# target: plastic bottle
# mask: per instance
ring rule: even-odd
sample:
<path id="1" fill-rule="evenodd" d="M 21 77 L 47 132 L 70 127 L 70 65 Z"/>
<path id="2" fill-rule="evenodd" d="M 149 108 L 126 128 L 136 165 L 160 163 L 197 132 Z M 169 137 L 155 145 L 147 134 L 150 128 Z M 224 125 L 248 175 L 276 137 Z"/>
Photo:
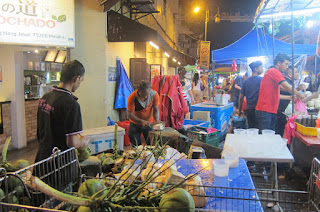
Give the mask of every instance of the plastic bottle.
<path id="1" fill-rule="evenodd" d="M 111 120 L 110 116 L 108 116 L 109 123 L 106 125 L 111 126 L 115 125 L 114 121 Z"/>
<path id="2" fill-rule="evenodd" d="M 316 126 L 314 127 L 319 128 L 320 128 L 320 118 L 318 117 L 316 121 L 314 122 L 316 122 Z"/>

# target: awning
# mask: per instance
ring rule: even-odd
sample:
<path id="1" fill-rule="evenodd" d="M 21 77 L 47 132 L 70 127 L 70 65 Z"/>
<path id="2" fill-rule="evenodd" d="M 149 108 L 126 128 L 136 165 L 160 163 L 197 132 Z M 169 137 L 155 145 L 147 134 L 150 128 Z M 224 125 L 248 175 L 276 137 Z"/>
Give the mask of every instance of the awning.
<path id="1" fill-rule="evenodd" d="M 255 24 L 258 20 L 265 21 L 269 20 L 272 18 L 272 14 L 274 17 L 284 18 L 286 17 L 291 18 L 291 0 L 262 0 L 259 6 L 256 11 L 254 22 Z M 293 11 L 294 15 L 306 15 L 311 14 L 316 11 L 320 13 L 320 0 L 294 0 L 293 3 Z"/>
<path id="2" fill-rule="evenodd" d="M 147 42 L 151 41 L 156 42 L 156 44 L 166 51 L 172 56 L 177 57 L 179 61 L 184 64 L 195 64 L 196 59 L 191 56 L 187 55 L 172 48 L 162 37 L 157 31 L 137 22 L 130 19 L 114 11 L 108 11 L 107 16 L 107 32 L 108 42 Z"/>

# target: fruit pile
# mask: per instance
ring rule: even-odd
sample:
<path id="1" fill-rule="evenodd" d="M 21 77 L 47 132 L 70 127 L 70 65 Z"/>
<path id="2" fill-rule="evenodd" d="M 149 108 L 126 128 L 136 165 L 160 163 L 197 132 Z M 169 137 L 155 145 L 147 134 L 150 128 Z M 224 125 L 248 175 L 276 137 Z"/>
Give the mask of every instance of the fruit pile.
<path id="1" fill-rule="evenodd" d="M 9 203 L 14 204 L 25 203 L 29 203 L 30 201 L 25 192 L 25 188 L 23 183 L 19 176 L 8 174 L 9 175 L 6 182 L 9 195 L 7 201 Z M 25 160 L 21 159 L 16 161 L 12 164 L 7 161 L 7 152 L 11 141 L 11 137 L 7 137 L 4 147 L 0 156 L 0 164 L 1 168 L 5 169 L 6 172 L 14 172 L 21 169 L 25 168 L 29 166 L 29 162 Z M 5 200 L 5 185 L 4 183 L 0 183 L 0 202 Z M 0 170 L 0 175 L 4 174 L 3 171 L 5 170 Z"/>

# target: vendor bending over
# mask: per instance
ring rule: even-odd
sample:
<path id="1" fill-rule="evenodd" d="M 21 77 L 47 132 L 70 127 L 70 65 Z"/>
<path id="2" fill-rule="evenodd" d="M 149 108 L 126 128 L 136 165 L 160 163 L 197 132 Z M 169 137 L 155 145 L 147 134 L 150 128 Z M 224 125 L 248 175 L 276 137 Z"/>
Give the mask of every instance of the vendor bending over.
<path id="1" fill-rule="evenodd" d="M 159 107 L 158 109 L 159 101 L 159 96 L 157 92 L 151 89 L 150 83 L 145 81 L 141 81 L 138 86 L 138 89 L 129 95 L 128 99 L 127 108 L 128 112 L 128 116 L 130 120 L 129 135 L 130 141 L 132 145 L 141 145 L 141 141 L 140 137 L 142 132 L 145 140 L 147 142 L 148 134 L 152 130 L 151 125 L 152 122 L 159 122 Z"/>

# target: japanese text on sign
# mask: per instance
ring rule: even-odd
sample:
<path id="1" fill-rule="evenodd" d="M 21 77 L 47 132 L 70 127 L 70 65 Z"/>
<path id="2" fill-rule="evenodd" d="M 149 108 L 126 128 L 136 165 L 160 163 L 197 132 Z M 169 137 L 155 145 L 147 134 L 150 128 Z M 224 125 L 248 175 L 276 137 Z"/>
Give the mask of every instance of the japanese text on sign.
<path id="1" fill-rule="evenodd" d="M 0 43 L 24 44 L 52 46 L 74 47 L 75 42 L 74 21 L 74 0 L 57 0 L 53 1 L 49 0 L 0 0 Z"/>

